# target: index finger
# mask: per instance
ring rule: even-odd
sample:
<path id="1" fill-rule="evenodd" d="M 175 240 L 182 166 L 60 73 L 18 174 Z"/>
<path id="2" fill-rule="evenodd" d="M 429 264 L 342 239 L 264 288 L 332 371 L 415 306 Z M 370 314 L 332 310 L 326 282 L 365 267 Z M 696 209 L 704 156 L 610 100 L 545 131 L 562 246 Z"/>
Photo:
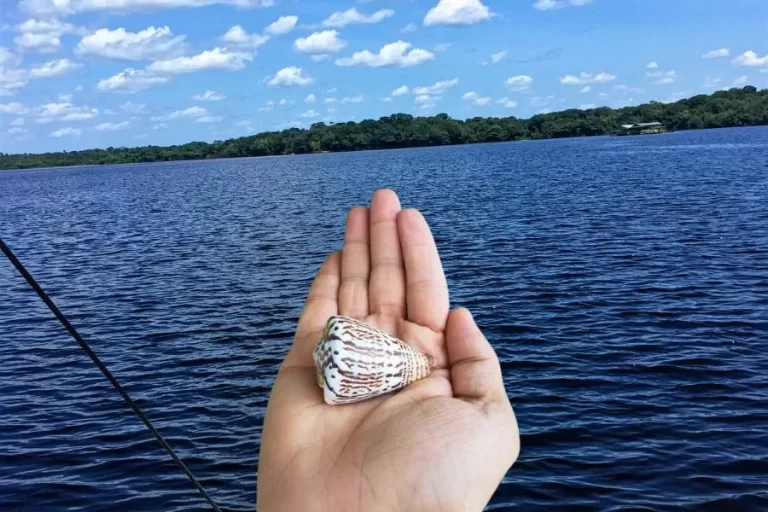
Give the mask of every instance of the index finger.
<path id="1" fill-rule="evenodd" d="M 312 285 L 303 311 L 299 321 L 293 345 L 286 357 L 283 367 L 314 367 L 313 352 L 316 346 L 329 317 L 338 314 L 338 298 L 340 282 L 341 264 L 341 252 L 334 252 L 322 265 Z"/>
<path id="2" fill-rule="evenodd" d="M 439 332 L 444 332 L 449 312 L 449 293 L 440 257 L 431 231 L 422 214 L 418 210 L 409 209 L 401 212 L 397 220 L 406 276 L 406 284 L 407 320 Z"/>

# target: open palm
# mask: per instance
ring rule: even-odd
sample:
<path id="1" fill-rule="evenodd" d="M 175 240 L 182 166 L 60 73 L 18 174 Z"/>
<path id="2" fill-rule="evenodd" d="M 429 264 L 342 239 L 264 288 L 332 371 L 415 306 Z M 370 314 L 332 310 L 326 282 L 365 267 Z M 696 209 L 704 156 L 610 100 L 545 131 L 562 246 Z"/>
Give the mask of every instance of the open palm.
<path id="1" fill-rule="evenodd" d="M 432 234 L 422 215 L 414 210 L 401 211 L 399 200 L 391 190 L 376 191 L 369 209 L 361 206 L 349 212 L 343 250 L 330 256 L 320 270 L 311 289 L 297 329 L 294 344 L 281 367 L 271 394 L 264 425 L 258 474 L 257 507 L 258 511 L 481 511 L 520 452 L 517 422 L 503 385 L 499 363 L 495 353 L 464 308 L 449 312 L 448 288 Z M 312 353 L 330 316 L 338 314 L 357 318 L 385 330 L 434 357 L 436 369 L 430 376 L 398 392 L 355 404 L 327 406 L 316 380 Z"/>

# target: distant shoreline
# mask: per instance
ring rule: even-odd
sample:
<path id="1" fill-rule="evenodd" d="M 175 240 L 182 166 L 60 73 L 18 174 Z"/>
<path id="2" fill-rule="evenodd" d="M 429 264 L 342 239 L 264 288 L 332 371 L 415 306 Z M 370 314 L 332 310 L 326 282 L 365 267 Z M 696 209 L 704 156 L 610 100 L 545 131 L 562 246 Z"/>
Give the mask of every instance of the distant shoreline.
<path id="1" fill-rule="evenodd" d="M 407 114 L 395 114 L 375 120 L 333 124 L 315 123 L 308 129 L 291 128 L 280 132 L 269 132 L 211 143 L 193 142 L 183 145 L 96 149 L 38 154 L 0 154 L 0 170 L 46 169 L 144 163 L 191 161 L 314 154 L 464 145 L 482 143 L 521 141 L 614 135 L 621 125 L 657 121 L 669 132 L 698 129 L 739 127 L 768 125 L 768 89 L 758 90 L 752 85 L 706 95 L 699 95 L 672 103 L 653 102 L 619 109 L 601 107 L 585 110 L 575 109 L 536 115 L 528 119 L 488 117 L 457 120 L 443 114 L 430 117 L 417 117 Z"/>

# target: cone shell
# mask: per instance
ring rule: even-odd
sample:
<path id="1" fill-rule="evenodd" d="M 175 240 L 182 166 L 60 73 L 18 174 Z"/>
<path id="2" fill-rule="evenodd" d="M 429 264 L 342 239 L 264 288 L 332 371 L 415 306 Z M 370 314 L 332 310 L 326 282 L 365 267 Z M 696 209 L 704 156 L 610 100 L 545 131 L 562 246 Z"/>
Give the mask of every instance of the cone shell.
<path id="1" fill-rule="evenodd" d="M 314 356 L 318 385 L 323 389 L 325 402 L 332 405 L 354 403 L 402 389 L 410 384 L 426 377 L 431 373 L 434 363 L 433 357 L 423 353 L 384 331 L 357 320 L 341 316 L 332 316 L 328 321 L 322 336 L 314 352 Z"/>

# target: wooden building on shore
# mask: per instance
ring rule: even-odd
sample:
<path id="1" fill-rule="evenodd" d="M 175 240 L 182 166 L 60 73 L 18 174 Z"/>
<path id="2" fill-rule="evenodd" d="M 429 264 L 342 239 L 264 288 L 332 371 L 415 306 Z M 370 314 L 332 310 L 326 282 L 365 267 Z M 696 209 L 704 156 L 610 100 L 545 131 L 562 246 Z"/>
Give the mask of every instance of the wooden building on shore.
<path id="1" fill-rule="evenodd" d="M 641 123 L 621 125 L 616 134 L 620 136 L 625 135 L 636 135 L 657 134 L 666 132 L 661 122 L 650 122 L 648 123 Z"/>

